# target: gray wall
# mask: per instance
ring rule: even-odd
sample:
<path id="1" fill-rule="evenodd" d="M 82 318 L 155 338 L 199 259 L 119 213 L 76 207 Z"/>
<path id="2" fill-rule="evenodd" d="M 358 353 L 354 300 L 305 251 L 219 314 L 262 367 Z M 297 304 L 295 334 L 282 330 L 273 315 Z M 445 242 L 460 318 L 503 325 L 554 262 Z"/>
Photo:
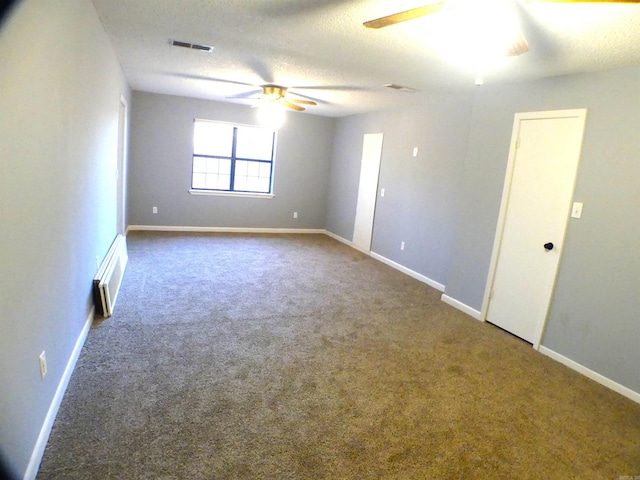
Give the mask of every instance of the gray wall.
<path id="1" fill-rule="evenodd" d="M 3 26 L 0 38 L 0 267 L 0 389 L 0 449 L 16 475 L 23 475 L 64 370 L 90 312 L 92 278 L 96 271 L 96 256 L 103 257 L 116 234 L 116 187 L 115 178 L 119 97 L 129 93 L 118 63 L 90 0 L 24 0 Z M 44 381 L 40 377 L 38 356 L 44 349 L 48 360 L 48 373 Z"/>
<path id="2" fill-rule="evenodd" d="M 193 120 L 199 118 L 246 124 L 256 124 L 254 117 L 257 111 L 249 106 L 146 93 L 137 91 L 133 93 L 130 147 L 129 192 L 129 225 L 193 226 L 200 227 L 323 228 L 326 211 L 326 194 L 334 123 L 333 119 L 287 111 L 287 123 L 278 131 L 274 186 L 275 198 L 242 198 L 227 196 L 206 196 L 189 194 L 191 175 Z M 152 206 L 158 206 L 158 214 L 152 214 Z M 298 219 L 293 218 L 293 211 L 298 211 Z"/>
<path id="3" fill-rule="evenodd" d="M 345 239 L 352 240 L 364 133 L 380 132 L 384 135 L 372 245 L 373 251 L 439 283 L 446 283 L 455 223 L 455 210 L 457 190 L 465 157 L 473 97 L 471 93 L 458 95 L 420 96 L 412 107 L 371 114 L 360 115 L 339 119 L 337 124 L 328 200 L 327 229 Z M 418 157 L 413 157 L 413 148 L 418 146 Z M 405 250 L 400 250 L 400 242 L 405 242 Z M 385 188 L 385 197 L 380 196 L 381 188 Z"/>
<path id="4" fill-rule="evenodd" d="M 584 203 L 583 218 L 570 220 L 556 287 L 544 338 L 543 345 L 635 391 L 640 393 L 640 350 L 637 346 L 640 335 L 640 323 L 637 319 L 640 308 L 640 237 L 638 180 L 640 176 L 640 138 L 636 130 L 640 122 L 640 67 L 577 75 L 510 86 L 486 86 L 479 90 L 474 105 L 467 158 L 459 191 L 461 200 L 457 216 L 458 224 L 446 290 L 448 295 L 475 309 L 480 310 L 488 271 L 500 203 L 514 114 L 518 112 L 575 108 L 588 108 L 587 122 L 574 199 Z"/>

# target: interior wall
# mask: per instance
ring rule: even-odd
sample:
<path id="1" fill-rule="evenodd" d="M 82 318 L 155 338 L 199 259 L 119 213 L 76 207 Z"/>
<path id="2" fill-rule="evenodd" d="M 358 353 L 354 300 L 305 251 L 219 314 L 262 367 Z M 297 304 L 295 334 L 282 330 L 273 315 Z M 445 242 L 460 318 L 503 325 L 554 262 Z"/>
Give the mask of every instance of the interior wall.
<path id="1" fill-rule="evenodd" d="M 465 94 L 443 94 L 436 96 L 420 96 L 412 107 L 342 118 L 337 123 L 329 190 L 326 226 L 329 231 L 348 240 L 352 240 L 359 179 L 363 137 L 365 133 L 384 133 L 383 146 L 371 251 L 440 283 L 445 283 L 455 225 L 455 207 L 457 199 L 457 189 L 462 172 L 470 123 L 473 92 Z M 417 156 L 413 156 L 414 148 L 418 149 Z M 402 241 L 406 249 L 399 249 Z M 380 195 L 384 187 L 385 196 Z"/>
<path id="2" fill-rule="evenodd" d="M 216 120 L 241 124 L 256 125 L 255 110 L 249 106 L 164 95 L 135 91 L 133 95 L 130 144 L 129 197 L 129 221 L 131 225 L 187 226 L 200 227 L 323 229 L 326 212 L 326 195 L 334 125 L 334 119 L 288 111 L 285 125 L 278 131 L 274 184 L 274 198 L 264 198 L 190 194 L 193 127 L 194 118 Z M 152 214 L 152 206 L 158 207 L 158 214 Z M 298 212 L 298 219 L 293 219 L 293 212 Z"/>
<path id="3" fill-rule="evenodd" d="M 574 199 L 584 203 L 582 219 L 569 219 L 567 235 L 552 304 L 542 345 L 636 392 L 640 392 L 640 377 L 637 373 L 640 357 L 637 341 L 640 337 L 638 286 L 640 282 L 640 256 L 637 252 L 640 224 L 635 220 L 640 209 L 638 182 L 640 175 L 640 137 L 636 132 L 640 119 L 640 96 L 636 94 L 640 76 L 640 67 L 582 74 L 508 86 L 485 86 L 478 91 L 474 105 L 467 157 L 459 190 L 460 198 L 457 227 L 445 294 L 480 311 L 486 283 L 498 216 L 514 116 L 518 112 L 587 108 L 587 122 Z"/>
<path id="4" fill-rule="evenodd" d="M 131 95 L 91 0 L 68 0 L 61 2 L 46 0 L 23 0 L 3 24 L 0 37 L 0 214 L 2 227 L 0 231 L 0 371 L 0 449 L 14 475 L 23 477 L 60 381 L 92 308 L 91 289 L 96 267 L 96 257 L 103 258 L 116 233 L 116 178 L 118 110 L 120 95 Z M 41 380 L 38 357 L 45 350 L 49 373 Z"/>

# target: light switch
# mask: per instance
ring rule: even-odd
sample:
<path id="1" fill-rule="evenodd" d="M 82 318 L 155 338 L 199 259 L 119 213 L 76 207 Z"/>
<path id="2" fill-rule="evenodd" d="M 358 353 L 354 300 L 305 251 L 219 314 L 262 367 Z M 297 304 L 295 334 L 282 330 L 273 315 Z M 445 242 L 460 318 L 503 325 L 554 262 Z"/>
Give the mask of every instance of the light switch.
<path id="1" fill-rule="evenodd" d="M 581 218 L 582 211 L 583 207 L 583 203 L 579 202 L 574 202 L 573 205 L 571 215 L 572 218 Z"/>
<path id="2" fill-rule="evenodd" d="M 413 152 L 413 157 L 417 157 L 418 153 L 418 147 L 414 147 Z"/>
<path id="3" fill-rule="evenodd" d="M 385 193 L 385 189 L 383 187 L 380 192 L 381 197 L 384 197 Z"/>

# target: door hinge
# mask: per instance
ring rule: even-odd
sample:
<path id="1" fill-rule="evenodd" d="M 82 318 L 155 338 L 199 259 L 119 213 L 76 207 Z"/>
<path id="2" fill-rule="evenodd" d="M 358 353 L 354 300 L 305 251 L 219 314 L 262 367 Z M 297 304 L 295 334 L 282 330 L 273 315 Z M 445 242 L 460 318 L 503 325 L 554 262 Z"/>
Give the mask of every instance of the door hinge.
<path id="1" fill-rule="evenodd" d="M 520 146 L 520 137 L 518 137 L 516 141 L 515 147 L 517 150 Z"/>

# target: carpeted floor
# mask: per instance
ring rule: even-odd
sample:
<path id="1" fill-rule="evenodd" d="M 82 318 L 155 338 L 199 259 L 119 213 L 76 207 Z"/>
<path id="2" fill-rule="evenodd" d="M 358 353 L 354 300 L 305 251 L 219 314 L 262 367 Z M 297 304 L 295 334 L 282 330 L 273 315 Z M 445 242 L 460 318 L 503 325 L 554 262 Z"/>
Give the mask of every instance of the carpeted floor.
<path id="1" fill-rule="evenodd" d="M 54 426 L 37 479 L 485 479 L 613 479 L 640 474 L 640 406 L 534 351 L 529 345 L 488 324 L 481 323 L 442 303 L 437 291 L 323 235 L 241 235 L 133 233 L 128 236 L 130 260 L 114 316 L 92 326 Z"/>

